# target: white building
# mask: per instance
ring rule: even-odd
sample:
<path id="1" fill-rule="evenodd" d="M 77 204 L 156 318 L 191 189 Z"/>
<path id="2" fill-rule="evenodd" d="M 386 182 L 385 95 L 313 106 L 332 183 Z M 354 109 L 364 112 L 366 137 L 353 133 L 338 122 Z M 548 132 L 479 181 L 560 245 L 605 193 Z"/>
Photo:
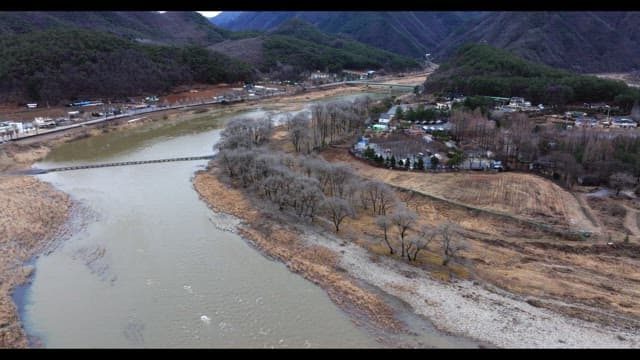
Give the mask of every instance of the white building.
<path id="1" fill-rule="evenodd" d="M 637 127 L 637 123 L 631 119 L 629 118 L 615 118 L 611 123 L 611 127 L 618 128 L 635 128 Z"/>

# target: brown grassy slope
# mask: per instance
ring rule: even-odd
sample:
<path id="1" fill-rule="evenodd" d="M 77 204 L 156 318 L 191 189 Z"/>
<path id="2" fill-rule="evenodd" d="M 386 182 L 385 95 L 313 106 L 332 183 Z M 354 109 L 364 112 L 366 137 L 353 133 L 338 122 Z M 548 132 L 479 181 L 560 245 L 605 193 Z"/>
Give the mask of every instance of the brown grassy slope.
<path id="1" fill-rule="evenodd" d="M 625 218 L 627 215 L 627 210 L 624 205 L 620 204 L 615 200 L 607 197 L 585 196 L 587 203 L 592 210 L 597 213 L 597 215 L 602 221 L 607 232 L 614 234 L 619 232 L 623 234 L 632 234 L 630 230 L 625 227 Z"/>
<path id="2" fill-rule="evenodd" d="M 577 230 L 598 231 L 583 213 L 577 200 L 569 193 L 550 181 L 530 174 L 514 173 L 443 173 L 435 174 L 431 173 L 396 171 L 373 167 L 355 159 L 343 149 L 328 149 L 322 153 L 327 160 L 349 162 L 363 177 L 378 179 L 393 185 L 415 190 L 438 197 L 470 205 L 474 207 L 506 213 L 522 218 L 552 225 L 569 226 Z"/>
<path id="3" fill-rule="evenodd" d="M 504 289 L 522 295 L 544 298 L 541 306 L 549 307 L 574 316 L 606 323 L 640 328 L 640 258 L 631 256 L 640 250 L 637 245 L 632 244 L 630 249 L 617 249 L 596 243 L 596 236 L 584 242 L 568 242 L 558 237 L 529 228 L 524 228 L 516 222 L 495 216 L 469 211 L 460 207 L 399 191 L 398 195 L 412 209 L 418 212 L 421 224 L 437 225 L 445 221 L 452 221 L 461 225 L 470 248 L 463 256 L 469 261 L 471 275 Z M 549 182 L 527 174 L 418 174 L 375 168 L 352 158 L 345 149 L 333 149 L 322 151 L 325 158 L 350 162 L 359 174 L 367 178 L 376 178 L 395 185 L 442 191 L 438 195 L 449 191 L 446 185 L 466 183 L 468 188 L 461 190 L 460 194 L 448 195 L 459 201 L 465 199 L 479 207 L 496 208 L 490 201 L 499 201 L 500 210 L 511 209 L 540 221 L 546 217 L 536 216 L 531 209 L 549 214 L 564 207 L 565 214 L 580 211 L 579 205 L 573 196 Z M 513 191 L 511 197 L 506 199 L 495 195 L 495 188 L 510 186 L 521 191 L 528 191 L 522 184 L 506 184 L 499 181 L 502 175 L 513 175 L 507 177 L 513 182 L 526 182 L 531 187 L 530 196 L 538 196 L 535 191 L 543 191 L 540 187 L 549 184 L 547 198 L 552 201 L 550 209 L 544 209 L 544 201 L 528 201 L 518 204 L 518 191 Z M 349 220 L 349 226 L 357 230 L 364 236 L 370 236 L 370 244 L 381 244 L 381 232 L 364 216 L 356 220 Z M 493 180 L 493 184 L 485 185 L 487 189 L 494 189 L 493 193 L 477 194 L 472 183 L 477 178 Z M 431 246 L 431 253 L 425 252 L 424 257 L 437 255 L 440 249 L 438 243 Z M 562 199 L 575 202 L 569 206 L 552 197 L 554 193 Z M 584 223 L 591 223 L 584 217 Z M 470 176 L 466 182 L 464 176 Z"/>

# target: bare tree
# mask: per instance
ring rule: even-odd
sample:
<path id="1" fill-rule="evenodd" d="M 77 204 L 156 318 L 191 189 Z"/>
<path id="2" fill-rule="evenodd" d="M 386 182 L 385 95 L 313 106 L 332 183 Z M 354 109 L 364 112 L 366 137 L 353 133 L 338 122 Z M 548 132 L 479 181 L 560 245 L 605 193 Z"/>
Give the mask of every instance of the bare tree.
<path id="1" fill-rule="evenodd" d="M 217 145 L 220 150 L 227 149 L 233 150 L 239 148 L 249 148 L 253 146 L 253 143 L 243 123 L 243 119 L 234 119 L 229 123 L 221 133 L 221 138 Z"/>
<path id="2" fill-rule="evenodd" d="M 442 265 L 447 266 L 452 261 L 456 261 L 459 255 L 459 252 L 467 248 L 466 244 L 459 235 L 460 230 L 457 224 L 446 222 L 439 226 L 438 232 L 441 237 L 442 241 L 443 260 Z"/>
<path id="3" fill-rule="evenodd" d="M 262 118 L 258 119 L 248 118 L 237 118 L 230 121 L 221 134 L 221 139 L 218 145 L 218 149 L 225 149 L 248 148 L 261 145 L 270 139 L 273 129 L 271 118 Z"/>
<path id="4" fill-rule="evenodd" d="M 368 100 L 360 100 L 356 102 L 337 101 L 321 104 L 315 104 L 311 108 L 310 132 L 314 147 L 318 147 L 328 145 L 347 136 L 353 135 L 355 131 L 360 131 L 368 116 Z"/>
<path id="5" fill-rule="evenodd" d="M 328 197 L 324 202 L 323 206 L 327 214 L 333 223 L 337 232 L 335 233 L 339 232 L 340 225 L 346 217 L 354 217 L 355 214 L 350 204 L 345 200 L 340 198 L 332 197 Z"/>
<path id="6" fill-rule="evenodd" d="M 609 181 L 609 185 L 616 190 L 616 196 L 618 196 L 621 190 L 631 188 L 637 184 L 636 180 L 634 176 L 626 172 L 616 172 L 610 176 Z"/>
<path id="7" fill-rule="evenodd" d="M 317 147 L 326 145 L 326 140 L 328 133 L 328 116 L 326 108 L 324 104 L 315 104 L 311 106 L 311 124 L 313 143 L 314 147 Z"/>
<path id="8" fill-rule="evenodd" d="M 346 184 L 344 184 L 344 194 L 343 198 L 348 201 L 355 210 L 358 205 L 358 199 L 361 193 L 360 189 L 361 179 L 356 174 L 350 179 L 348 180 Z"/>
<path id="9" fill-rule="evenodd" d="M 291 140 L 294 147 L 295 152 L 300 153 L 304 145 L 310 142 L 310 136 L 309 121 L 304 113 L 299 113 L 294 116 L 288 120 L 288 126 L 289 136 Z M 311 147 L 307 147 L 308 150 Z"/>
<path id="10" fill-rule="evenodd" d="M 319 187 L 317 180 L 302 176 L 296 176 L 292 186 L 292 190 L 289 195 L 291 199 L 291 205 L 294 209 L 299 217 L 310 219 L 312 222 L 315 215 L 320 208 L 323 202 L 324 196 Z"/>
<path id="11" fill-rule="evenodd" d="M 360 200 L 366 200 L 366 202 L 371 204 L 372 208 L 372 215 L 384 215 L 391 206 L 396 200 L 394 193 L 388 185 L 377 180 L 369 180 L 364 183 L 362 187 L 362 191 L 364 195 Z M 368 208 L 365 204 L 364 208 Z"/>
<path id="12" fill-rule="evenodd" d="M 553 151 L 548 155 L 538 158 L 538 163 L 544 165 L 546 169 L 550 170 L 552 174 L 557 174 L 561 175 L 567 187 L 571 188 L 576 183 L 579 176 L 583 173 L 583 169 L 571 154 L 565 152 Z"/>
<path id="13" fill-rule="evenodd" d="M 396 204 L 393 212 L 390 218 L 392 224 L 396 226 L 400 238 L 401 250 L 401 257 L 404 257 L 406 248 L 405 245 L 405 239 L 408 231 L 417 219 L 417 214 L 409 209 L 403 204 Z"/>
<path id="14" fill-rule="evenodd" d="M 418 233 L 417 235 L 410 240 L 407 249 L 407 257 L 409 261 L 415 261 L 420 251 L 428 248 L 429 244 L 436 238 L 437 232 L 432 228 L 428 226 L 424 226 Z"/>
<path id="15" fill-rule="evenodd" d="M 384 235 L 383 239 L 385 243 L 388 247 L 391 255 L 395 254 L 394 253 L 394 249 L 391 245 L 388 235 L 388 232 L 389 228 L 393 225 L 391 221 L 388 216 L 384 215 L 383 215 L 376 217 L 376 225 L 382 229 L 383 231 L 383 235 Z"/>
<path id="16" fill-rule="evenodd" d="M 355 176 L 351 167 L 348 163 L 339 162 L 337 163 L 331 164 L 328 181 L 328 193 L 332 196 L 343 198 L 345 197 L 345 190 L 348 184 Z"/>

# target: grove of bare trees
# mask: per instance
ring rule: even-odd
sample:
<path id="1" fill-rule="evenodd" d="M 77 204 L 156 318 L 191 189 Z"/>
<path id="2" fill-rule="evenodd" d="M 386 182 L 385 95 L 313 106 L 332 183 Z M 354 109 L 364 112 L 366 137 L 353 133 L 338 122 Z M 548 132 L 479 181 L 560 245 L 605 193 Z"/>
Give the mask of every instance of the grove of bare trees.
<path id="1" fill-rule="evenodd" d="M 231 121 L 223 132 L 218 146 L 219 152 L 216 160 L 222 173 L 233 186 L 240 187 L 273 205 L 274 210 L 293 216 L 303 221 L 312 222 L 319 218 L 331 224 L 338 234 L 346 218 L 355 218 L 360 214 L 367 214 L 375 218 L 374 222 L 383 232 L 383 240 L 391 255 L 398 254 L 400 258 L 415 262 L 420 252 L 428 248 L 435 239 L 442 239 L 443 266 L 455 259 L 464 248 L 458 232 L 450 225 L 436 228 L 426 225 L 418 226 L 418 214 L 398 199 L 395 192 L 389 185 L 377 180 L 367 180 L 356 175 L 347 163 L 330 163 L 321 158 L 302 154 L 306 135 L 297 137 L 293 146 L 298 148 L 295 155 L 269 150 L 269 139 L 273 131 L 270 119 L 258 119 L 238 118 Z M 309 121 L 301 116 L 295 116 L 289 120 L 287 125 L 290 130 L 307 126 Z M 323 112 L 329 110 L 319 107 L 314 111 Z M 327 140 L 332 139 L 329 130 Z M 290 135 L 293 143 L 296 136 Z"/>

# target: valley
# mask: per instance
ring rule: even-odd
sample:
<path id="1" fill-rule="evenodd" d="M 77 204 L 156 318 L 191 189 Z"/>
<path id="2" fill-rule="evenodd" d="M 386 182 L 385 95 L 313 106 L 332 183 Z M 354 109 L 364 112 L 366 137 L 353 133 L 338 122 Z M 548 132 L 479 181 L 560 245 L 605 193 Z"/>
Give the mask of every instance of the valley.
<path id="1" fill-rule="evenodd" d="M 637 12 L 367 11 L 225 11 L 211 19 L 192 11 L 29 11 L 0 13 L 0 117 L 0 319 L 0 348 L 637 348 L 640 343 L 640 92 L 637 77 Z"/>

